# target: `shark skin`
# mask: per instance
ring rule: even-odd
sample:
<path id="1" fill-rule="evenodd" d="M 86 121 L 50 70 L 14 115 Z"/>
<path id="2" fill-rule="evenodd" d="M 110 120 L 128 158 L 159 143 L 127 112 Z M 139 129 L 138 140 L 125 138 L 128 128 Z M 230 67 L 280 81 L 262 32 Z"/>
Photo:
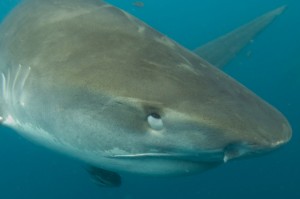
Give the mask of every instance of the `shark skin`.
<path id="1" fill-rule="evenodd" d="M 260 155 L 278 148 L 290 140 L 292 133 L 291 127 L 285 117 L 276 109 L 232 78 L 200 57 L 126 12 L 102 1 L 90 0 L 25 0 L 8 15 L 0 27 L 0 72 L 1 76 L 0 109 L 1 123 L 37 143 L 79 159 L 92 166 L 88 170 L 99 185 L 112 187 L 121 185 L 120 173 L 130 172 L 142 175 L 161 176 L 189 175 L 201 172 L 237 158 Z"/>

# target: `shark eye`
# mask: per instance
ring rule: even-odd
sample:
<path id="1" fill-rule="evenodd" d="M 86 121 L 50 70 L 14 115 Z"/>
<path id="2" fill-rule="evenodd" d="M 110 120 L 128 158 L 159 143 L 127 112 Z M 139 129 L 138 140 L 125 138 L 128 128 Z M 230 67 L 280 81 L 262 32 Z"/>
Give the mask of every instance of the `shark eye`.
<path id="1" fill-rule="evenodd" d="M 163 122 L 160 115 L 156 113 L 152 113 L 147 116 L 147 121 L 150 127 L 155 130 L 162 130 L 163 128 Z"/>

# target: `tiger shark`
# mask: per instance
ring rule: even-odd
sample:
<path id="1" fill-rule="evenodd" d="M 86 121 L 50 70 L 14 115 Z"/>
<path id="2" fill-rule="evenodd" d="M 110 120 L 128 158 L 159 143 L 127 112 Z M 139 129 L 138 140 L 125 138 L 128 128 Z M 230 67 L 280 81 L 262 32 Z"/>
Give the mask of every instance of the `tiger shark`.
<path id="1" fill-rule="evenodd" d="M 99 185 L 112 187 L 121 185 L 121 174 L 126 172 L 154 176 L 177 176 L 198 173 L 217 166 L 234 159 L 263 154 L 278 148 L 290 140 L 292 133 L 291 127 L 286 119 L 280 112 L 218 68 L 224 65 L 259 32 L 284 10 L 282 6 L 192 52 L 130 14 L 103 1 L 93 0 L 24 0 L 6 17 L 0 28 L 0 72 L 1 76 L 0 109 L 1 124 L 11 128 L 35 142 L 79 159 L 91 166 L 87 169 Z"/>

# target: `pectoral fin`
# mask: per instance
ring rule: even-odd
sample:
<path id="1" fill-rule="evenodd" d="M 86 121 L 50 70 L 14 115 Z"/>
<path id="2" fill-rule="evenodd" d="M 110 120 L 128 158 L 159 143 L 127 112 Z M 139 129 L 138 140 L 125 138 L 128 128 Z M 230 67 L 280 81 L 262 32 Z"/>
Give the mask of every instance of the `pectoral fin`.
<path id="1" fill-rule="evenodd" d="M 274 20 L 276 16 L 280 15 L 284 10 L 286 6 L 281 7 L 276 9 L 265 14 L 225 35 L 218 38 L 194 50 L 194 52 L 215 66 L 219 68 L 223 67 L 225 65 L 233 59 L 239 51 L 243 49 L 250 41 L 268 25 Z"/>
<path id="2" fill-rule="evenodd" d="M 97 167 L 91 166 L 87 169 L 87 170 L 91 176 L 93 181 L 98 185 L 102 187 L 119 187 L 121 184 L 121 179 L 120 175 L 114 172 L 102 169 Z"/>

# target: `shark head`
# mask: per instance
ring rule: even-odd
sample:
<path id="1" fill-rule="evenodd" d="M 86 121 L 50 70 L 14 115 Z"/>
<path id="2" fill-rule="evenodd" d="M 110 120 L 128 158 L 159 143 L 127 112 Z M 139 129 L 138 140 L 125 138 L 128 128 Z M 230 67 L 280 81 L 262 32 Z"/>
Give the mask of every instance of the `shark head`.
<path id="1" fill-rule="evenodd" d="M 154 81 L 146 76 L 137 83 L 127 88 L 128 84 L 120 85 L 117 93 L 112 93 L 110 98 L 101 110 L 93 109 L 93 115 L 100 115 L 101 119 L 93 121 L 102 124 L 98 128 L 105 128 L 104 132 L 111 138 L 106 141 L 109 147 L 105 149 L 105 157 L 116 164 L 111 165 L 121 165 L 129 171 L 154 175 L 178 175 L 202 171 L 216 166 L 233 159 L 260 155 L 273 150 L 288 142 L 291 136 L 291 129 L 289 124 L 281 113 L 231 78 L 214 68 L 207 66 L 207 75 L 192 74 L 185 76 L 180 72 L 177 76 L 161 74 L 164 78 L 160 80 Z M 213 75 L 209 75 L 209 71 L 213 72 Z"/>
<path id="2" fill-rule="evenodd" d="M 4 124 L 14 128 L 23 134 L 45 145 L 66 152 L 95 166 L 116 171 L 125 171 L 153 175 L 180 175 L 202 171 L 236 158 L 258 155 L 275 149 L 287 142 L 291 136 L 291 128 L 284 116 L 270 105 L 233 79 L 201 58 L 127 13 L 107 4 L 95 0 L 59 1 L 44 1 L 28 0 L 15 9 L 5 21 L 0 30 L 2 86 L 1 116 Z"/>

